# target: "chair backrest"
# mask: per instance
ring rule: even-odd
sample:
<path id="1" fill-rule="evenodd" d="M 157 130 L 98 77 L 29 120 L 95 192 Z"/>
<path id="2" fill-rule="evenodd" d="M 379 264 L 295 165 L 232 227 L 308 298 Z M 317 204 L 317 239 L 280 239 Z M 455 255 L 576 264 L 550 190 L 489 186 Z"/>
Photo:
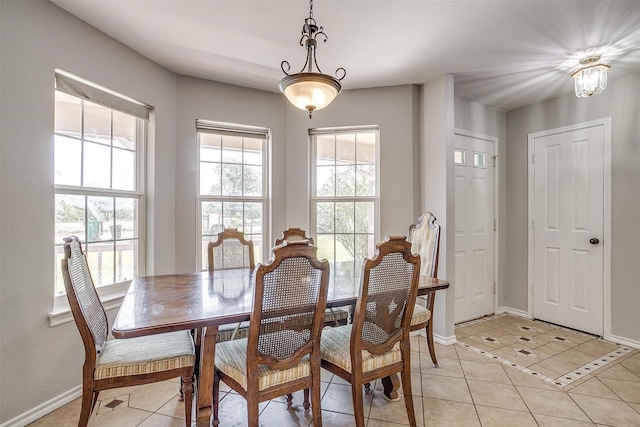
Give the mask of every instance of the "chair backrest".
<path id="1" fill-rule="evenodd" d="M 252 270 L 255 268 L 254 247 L 253 242 L 245 239 L 244 233 L 234 228 L 225 228 L 222 232 L 218 233 L 216 241 L 208 242 L 208 269 L 209 271 L 239 268 L 248 268 Z"/>
<path id="2" fill-rule="evenodd" d="M 302 241 L 307 240 L 310 244 L 314 245 L 314 238 L 306 236 L 306 231 L 296 227 L 291 227 L 286 230 L 282 233 L 282 237 L 275 240 L 274 245 L 275 246 L 281 245 L 285 241 L 289 242 Z"/>
<path id="3" fill-rule="evenodd" d="M 409 240 L 412 245 L 412 253 L 420 255 L 422 264 L 421 267 L 421 274 L 431 277 L 437 277 L 439 253 L 440 231 L 440 226 L 435 223 L 436 217 L 430 212 L 426 212 L 418 218 L 418 223 L 410 226 L 409 231 Z"/>
<path id="4" fill-rule="evenodd" d="M 390 351 L 397 342 L 409 337 L 410 323 L 417 295 L 420 270 L 420 258 L 411 253 L 411 243 L 406 240 L 405 236 L 393 236 L 376 245 L 376 255 L 371 259 L 365 259 L 363 263 L 360 292 L 356 304 L 352 327 L 351 346 L 354 349 L 366 350 L 373 354 L 380 354 Z"/>
<path id="5" fill-rule="evenodd" d="M 108 322 L 106 314 L 97 293 L 90 273 L 85 255 L 82 250 L 81 244 L 76 236 L 65 237 L 64 249 L 65 257 L 62 261 L 62 275 L 64 280 L 66 293 L 72 313 L 83 340 L 87 356 L 95 359 L 96 353 L 100 353 L 107 339 L 108 329 Z"/>
<path id="6" fill-rule="evenodd" d="M 266 265 L 258 264 L 255 273 L 255 285 L 253 310 L 251 315 L 247 351 L 247 369 L 258 369 L 256 363 L 265 364 L 278 369 L 285 369 L 299 362 L 302 357 L 312 353 L 319 358 L 320 335 L 324 322 L 329 279 L 329 261 L 317 259 L 317 247 L 302 241 L 283 244 L 274 248 L 272 260 Z"/>

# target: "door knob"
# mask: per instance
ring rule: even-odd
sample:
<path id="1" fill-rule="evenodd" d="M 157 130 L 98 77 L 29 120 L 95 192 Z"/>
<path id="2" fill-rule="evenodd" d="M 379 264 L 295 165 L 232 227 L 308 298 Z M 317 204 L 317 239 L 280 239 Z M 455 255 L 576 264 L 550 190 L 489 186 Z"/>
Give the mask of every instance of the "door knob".
<path id="1" fill-rule="evenodd" d="M 597 245 L 599 244 L 599 239 L 597 238 L 591 238 L 589 241 L 590 244 Z"/>

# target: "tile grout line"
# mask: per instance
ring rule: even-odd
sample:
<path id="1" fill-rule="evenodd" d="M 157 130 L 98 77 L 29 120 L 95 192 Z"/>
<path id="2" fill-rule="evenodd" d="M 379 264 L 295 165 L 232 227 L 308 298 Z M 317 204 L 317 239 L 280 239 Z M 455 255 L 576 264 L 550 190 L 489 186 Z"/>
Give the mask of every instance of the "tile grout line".
<path id="1" fill-rule="evenodd" d="M 515 369 L 533 376 L 539 378 L 544 381 L 556 385 L 560 385 L 556 383 L 555 379 L 547 377 L 528 368 L 521 366 L 503 358 L 492 354 L 492 353 L 477 348 L 465 343 L 458 342 L 456 344 L 464 348 L 471 350 L 484 356 L 491 359 L 496 360 L 508 366 L 515 368 Z"/>
<path id="2" fill-rule="evenodd" d="M 482 350 L 465 343 L 458 342 L 456 344 L 462 347 L 473 351 L 491 359 L 496 360 L 506 365 L 533 376 L 539 378 L 544 381 L 557 386 L 561 388 L 565 387 L 589 374 L 594 372 L 612 362 L 634 350 L 632 348 L 625 346 L 620 347 L 603 356 L 599 357 L 577 369 L 573 370 L 569 373 L 560 376 L 554 379 L 527 368 L 514 363 L 501 357 L 494 355 L 488 351 Z"/>

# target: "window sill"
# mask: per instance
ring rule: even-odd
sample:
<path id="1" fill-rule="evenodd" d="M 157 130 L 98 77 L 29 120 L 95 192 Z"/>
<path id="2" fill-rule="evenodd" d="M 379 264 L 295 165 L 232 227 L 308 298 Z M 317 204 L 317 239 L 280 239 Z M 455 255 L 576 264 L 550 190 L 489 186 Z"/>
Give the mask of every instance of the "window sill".
<path id="1" fill-rule="evenodd" d="M 98 289 L 100 298 L 105 311 L 119 308 L 126 293 L 130 282 L 112 285 L 109 292 L 102 293 L 103 289 Z M 57 326 L 74 320 L 68 301 L 65 295 L 56 297 L 54 304 L 54 308 L 52 312 L 48 314 L 49 322 L 51 327 Z"/>

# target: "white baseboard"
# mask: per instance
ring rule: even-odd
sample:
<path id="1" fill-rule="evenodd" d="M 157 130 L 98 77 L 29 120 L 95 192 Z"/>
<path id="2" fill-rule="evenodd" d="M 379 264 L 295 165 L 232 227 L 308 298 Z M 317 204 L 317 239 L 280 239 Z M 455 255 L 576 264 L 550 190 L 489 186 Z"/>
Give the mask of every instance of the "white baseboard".
<path id="1" fill-rule="evenodd" d="M 613 342 L 631 347 L 638 349 L 640 349 L 640 341 L 634 340 L 627 338 L 613 335 L 608 339 Z"/>
<path id="2" fill-rule="evenodd" d="M 508 314 L 517 316 L 529 319 L 531 318 L 528 313 L 527 311 L 520 310 L 506 306 L 502 306 L 497 309 L 496 314 Z"/>
<path id="3" fill-rule="evenodd" d="M 457 339 L 455 335 L 452 335 L 448 337 L 444 337 L 436 334 L 434 334 L 434 341 L 440 344 L 445 346 L 452 345 L 457 343 Z"/>
<path id="4" fill-rule="evenodd" d="M 455 335 L 449 336 L 451 337 L 446 337 L 446 338 L 437 334 L 434 334 L 434 342 L 447 346 L 450 345 L 457 343 L 457 340 Z M 423 328 L 419 330 L 410 332 L 410 336 L 425 336 L 426 338 L 426 332 Z"/>
<path id="5" fill-rule="evenodd" d="M 78 386 L 18 416 L 0 425 L 0 427 L 23 427 L 52 412 L 79 397 L 82 395 L 82 386 Z"/>

